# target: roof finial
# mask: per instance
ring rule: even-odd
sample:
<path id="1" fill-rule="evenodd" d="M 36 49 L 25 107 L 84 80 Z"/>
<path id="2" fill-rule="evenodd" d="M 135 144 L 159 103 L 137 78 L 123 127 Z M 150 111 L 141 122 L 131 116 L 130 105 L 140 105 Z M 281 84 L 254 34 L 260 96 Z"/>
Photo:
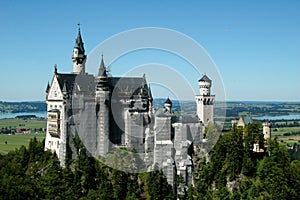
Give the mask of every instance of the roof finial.
<path id="1" fill-rule="evenodd" d="M 57 74 L 57 64 L 55 64 L 54 67 L 54 73 Z"/>
<path id="2" fill-rule="evenodd" d="M 77 26 L 78 24 L 78 29 L 80 32 L 80 25 L 82 24 L 78 23 Z"/>

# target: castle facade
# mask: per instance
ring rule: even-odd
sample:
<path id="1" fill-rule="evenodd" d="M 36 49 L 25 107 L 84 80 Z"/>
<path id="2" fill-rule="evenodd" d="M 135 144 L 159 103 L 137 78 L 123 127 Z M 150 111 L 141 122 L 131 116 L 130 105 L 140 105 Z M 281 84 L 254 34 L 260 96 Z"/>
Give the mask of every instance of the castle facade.
<path id="1" fill-rule="evenodd" d="M 47 87 L 46 92 L 47 114 L 47 128 L 45 146 L 45 150 L 50 150 L 56 153 L 62 166 L 65 166 L 66 158 L 74 158 L 78 155 L 75 138 L 79 138 L 85 147 L 89 156 L 98 157 L 104 157 L 114 149 L 122 147 L 137 152 L 146 164 L 147 169 L 151 170 L 155 166 L 163 170 L 169 183 L 173 186 L 175 175 L 182 176 L 184 186 L 192 183 L 192 176 L 193 166 L 192 153 L 194 148 L 200 145 L 204 128 L 209 122 L 213 122 L 214 95 L 210 94 L 212 82 L 205 74 L 198 82 L 201 94 L 196 95 L 197 113 L 194 117 L 175 116 L 172 111 L 172 101 L 167 97 L 162 109 L 153 111 L 153 99 L 151 89 L 144 75 L 140 77 L 115 77 L 108 75 L 106 66 L 102 55 L 99 61 L 99 71 L 97 76 L 86 73 L 85 68 L 86 58 L 84 45 L 79 28 L 72 56 L 73 68 L 73 73 L 59 73 L 56 66 L 51 83 Z"/>

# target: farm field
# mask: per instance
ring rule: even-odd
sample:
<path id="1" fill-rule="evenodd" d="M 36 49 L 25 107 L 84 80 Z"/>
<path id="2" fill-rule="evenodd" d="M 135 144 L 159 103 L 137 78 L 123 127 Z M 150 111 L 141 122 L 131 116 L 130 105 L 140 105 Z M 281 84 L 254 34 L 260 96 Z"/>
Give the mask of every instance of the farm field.
<path id="1" fill-rule="evenodd" d="M 31 130 L 35 129 L 46 128 L 46 120 L 42 118 L 32 118 L 28 119 L 16 118 L 10 118 L 6 119 L 0 119 L 0 129 L 5 128 L 16 128 L 33 129 Z"/>
<path id="2" fill-rule="evenodd" d="M 300 127 L 298 126 L 294 126 L 296 127 L 286 127 L 276 128 L 272 128 L 271 132 L 272 138 L 273 138 L 277 137 L 279 142 L 289 144 L 291 145 L 295 143 L 300 143 Z"/>
<path id="3" fill-rule="evenodd" d="M 35 134 L 12 134 L 14 135 L 6 134 L 0 134 L 0 154 L 5 154 L 16 149 L 16 148 L 20 148 L 22 145 L 27 146 L 28 146 L 30 139 L 34 138 L 35 137 L 38 139 L 36 140 L 42 141 L 45 137 L 45 133 L 37 133 Z"/>
<path id="4" fill-rule="evenodd" d="M 45 137 L 46 120 L 42 118 L 31 118 L 27 119 L 19 118 L 10 118 L 6 119 L 0 119 L 0 132 L 3 131 L 2 132 L 6 131 L 6 133 L 0 133 L 0 150 L 0 154 L 5 154 L 16 149 L 17 148 L 21 147 L 22 145 L 27 146 L 28 146 L 30 139 L 34 138 L 35 136 L 38 140 L 42 141 Z M 10 133 L 14 133 L 18 128 L 26 130 L 31 130 L 32 133 L 26 134 L 22 133 L 8 134 Z"/>

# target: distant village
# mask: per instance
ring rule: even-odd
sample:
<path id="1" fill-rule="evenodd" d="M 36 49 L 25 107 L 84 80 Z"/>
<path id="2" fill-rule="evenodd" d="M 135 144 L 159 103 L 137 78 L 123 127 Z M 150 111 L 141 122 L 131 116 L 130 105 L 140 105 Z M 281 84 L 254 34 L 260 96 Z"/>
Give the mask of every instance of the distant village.
<path id="1" fill-rule="evenodd" d="M 46 118 L 41 118 L 34 115 L 19 115 L 14 118 L 16 121 L 13 126 L 4 126 L 2 125 L 0 129 L 0 133 L 3 134 L 28 134 L 41 133 L 45 133 L 46 131 Z M 27 123 L 31 123 L 32 120 L 36 120 L 45 122 L 43 127 L 43 125 L 39 126 L 41 127 L 33 128 L 27 128 L 26 125 Z M 11 120 L 10 118 L 9 120 Z M 1 125 L 1 122 L 0 124 Z"/>

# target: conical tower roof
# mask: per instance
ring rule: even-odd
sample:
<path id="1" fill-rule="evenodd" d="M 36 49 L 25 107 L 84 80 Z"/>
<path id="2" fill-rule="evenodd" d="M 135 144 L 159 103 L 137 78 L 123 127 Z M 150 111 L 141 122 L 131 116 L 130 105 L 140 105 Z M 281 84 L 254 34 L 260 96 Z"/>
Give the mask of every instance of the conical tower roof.
<path id="1" fill-rule="evenodd" d="M 165 104 L 168 104 L 172 105 L 172 103 L 170 99 L 168 98 L 170 97 L 168 97 L 165 102 Z"/>
<path id="2" fill-rule="evenodd" d="M 79 56 L 80 54 L 84 55 L 85 53 L 84 45 L 81 35 L 80 30 L 80 26 L 78 29 L 78 34 L 76 39 L 75 42 L 74 48 L 77 48 L 78 50 Z"/>
<path id="3" fill-rule="evenodd" d="M 211 78 L 210 80 L 206 74 L 205 73 L 199 81 L 200 83 L 200 81 L 203 82 L 201 81 L 206 82 L 211 82 Z"/>
<path id="4" fill-rule="evenodd" d="M 101 61 L 99 70 L 98 75 L 99 76 L 107 76 L 106 69 L 103 58 L 103 53 L 101 56 Z"/>

